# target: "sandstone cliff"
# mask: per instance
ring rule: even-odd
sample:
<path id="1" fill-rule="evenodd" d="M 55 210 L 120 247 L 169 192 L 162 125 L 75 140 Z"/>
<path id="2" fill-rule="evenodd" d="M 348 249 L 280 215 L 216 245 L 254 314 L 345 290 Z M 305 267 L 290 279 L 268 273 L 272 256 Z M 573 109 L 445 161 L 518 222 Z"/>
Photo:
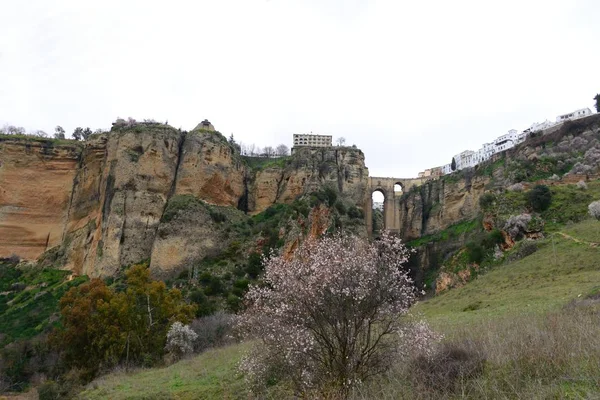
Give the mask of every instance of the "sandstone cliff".
<path id="1" fill-rule="evenodd" d="M 26 258 L 35 258 L 48 248 L 58 245 L 61 241 L 63 228 L 66 222 L 68 205 L 72 190 L 73 180 L 77 170 L 80 148 L 76 143 L 59 143 L 49 140 L 0 138 L 0 257 L 14 254 Z"/>
<path id="2" fill-rule="evenodd" d="M 53 253 L 57 263 L 77 273 L 98 276 L 112 275 L 125 265 L 149 259 L 155 275 L 165 275 L 178 270 L 184 265 L 220 251 L 229 244 L 231 224 L 264 211 L 274 204 L 288 204 L 325 186 L 334 188 L 342 201 L 362 208 L 367 200 L 368 171 L 364 164 L 364 155 L 360 150 L 351 148 L 305 149 L 289 157 L 278 159 L 253 159 L 241 157 L 230 143 L 218 132 L 199 129 L 186 133 L 162 124 L 144 123 L 136 125 L 115 127 L 111 132 L 93 136 L 83 144 L 74 142 L 69 146 L 56 146 L 49 150 L 43 145 L 16 140 L 0 142 L 0 257 L 15 254 L 32 260 L 51 247 L 61 244 Z M 221 224 L 218 217 L 226 214 L 228 224 Z M 165 216 L 167 210 L 176 213 Z"/>

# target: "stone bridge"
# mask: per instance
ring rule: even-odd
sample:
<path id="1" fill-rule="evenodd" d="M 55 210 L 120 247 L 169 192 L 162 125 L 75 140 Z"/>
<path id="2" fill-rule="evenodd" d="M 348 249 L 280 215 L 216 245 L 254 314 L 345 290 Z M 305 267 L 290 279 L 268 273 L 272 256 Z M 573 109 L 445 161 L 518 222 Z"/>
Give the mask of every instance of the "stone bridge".
<path id="1" fill-rule="evenodd" d="M 400 218 L 399 199 L 402 194 L 415 186 L 419 186 L 431 178 L 403 178 L 381 177 L 369 177 L 369 193 L 365 215 L 367 227 L 369 235 L 372 234 L 373 229 L 372 216 L 372 194 L 377 191 L 382 193 L 384 197 L 383 217 L 384 225 L 384 229 L 394 232 L 399 232 L 400 228 Z M 395 185 L 400 185 L 401 191 L 394 191 Z"/>

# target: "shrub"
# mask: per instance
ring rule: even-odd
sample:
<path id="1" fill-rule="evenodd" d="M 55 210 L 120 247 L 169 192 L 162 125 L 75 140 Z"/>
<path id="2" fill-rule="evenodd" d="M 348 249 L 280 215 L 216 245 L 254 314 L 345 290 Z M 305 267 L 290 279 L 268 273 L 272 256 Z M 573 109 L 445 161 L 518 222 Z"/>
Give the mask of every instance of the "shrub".
<path id="1" fill-rule="evenodd" d="M 49 380 L 40 385 L 37 389 L 39 400 L 57 400 L 63 398 L 59 385 L 55 381 Z"/>
<path id="2" fill-rule="evenodd" d="M 212 315 L 203 317 L 194 320 L 190 325 L 191 329 L 197 334 L 197 338 L 194 343 L 194 349 L 197 353 L 213 347 L 223 346 L 231 342 L 231 333 L 235 316 L 220 311 Z"/>
<path id="3" fill-rule="evenodd" d="M 400 240 L 384 232 L 380 240 L 370 243 L 355 237 L 336 236 L 304 242 L 296 251 L 292 259 L 282 256 L 273 256 L 266 262 L 263 286 L 251 286 L 245 298 L 247 308 L 239 318 L 237 327 L 245 337 L 257 339 L 260 343 L 250 355 L 243 359 L 241 367 L 249 381 L 259 387 L 274 378 L 288 381 L 300 392 L 330 389 L 344 398 L 354 385 L 373 375 L 387 370 L 401 346 L 401 338 L 412 338 L 411 334 L 402 336 L 406 326 L 400 318 L 416 300 L 416 291 L 404 267 L 410 253 Z"/>
<path id="4" fill-rule="evenodd" d="M 423 386 L 438 392 L 451 393 L 456 391 L 458 384 L 465 380 L 472 379 L 482 374 L 485 366 L 485 358 L 477 352 L 468 347 L 450 343 L 442 345 L 430 358 L 423 355 L 416 358 L 413 362 L 412 374 L 413 380 L 417 386 Z"/>
<path id="5" fill-rule="evenodd" d="M 179 359 L 188 354 L 192 353 L 193 349 L 193 345 L 198 336 L 189 326 L 177 321 L 171 325 L 167 334 L 167 338 L 165 350 L 171 354 L 175 359 Z"/>
<path id="6" fill-rule="evenodd" d="M 588 188 L 586 182 L 582 180 L 580 180 L 576 185 L 578 189 L 583 190 L 587 190 Z"/>
<path id="7" fill-rule="evenodd" d="M 478 244 L 473 242 L 471 242 L 466 245 L 467 249 L 468 261 L 472 263 L 480 264 L 483 260 L 485 258 L 485 254 L 484 250 L 481 245 Z"/>
<path id="8" fill-rule="evenodd" d="M 491 193 L 484 193 L 479 199 L 479 203 L 480 207 L 484 210 L 488 210 L 491 206 L 492 207 L 496 199 L 495 195 Z"/>
<path id="9" fill-rule="evenodd" d="M 483 240 L 482 243 L 483 247 L 488 248 L 492 248 L 499 244 L 501 244 L 504 242 L 504 238 L 501 231 L 497 229 L 493 229 Z"/>
<path id="10" fill-rule="evenodd" d="M 528 199 L 530 207 L 535 211 L 539 212 L 544 211 L 549 208 L 552 200 L 552 194 L 547 186 L 543 185 L 536 185 L 528 194 Z"/>
<path id="11" fill-rule="evenodd" d="M 363 210 L 357 207 L 351 206 L 347 211 L 348 216 L 351 218 L 356 219 L 360 219 L 364 218 L 364 215 Z"/>
<path id="12" fill-rule="evenodd" d="M 210 215 L 213 221 L 217 223 L 225 222 L 227 219 L 227 217 L 222 212 L 216 211 L 212 211 L 211 209 L 210 214 Z"/>
<path id="13" fill-rule="evenodd" d="M 600 220 L 600 199 L 599 201 L 595 201 L 589 204 L 588 209 L 591 216 L 598 220 Z"/>
<path id="14" fill-rule="evenodd" d="M 341 201 L 337 201 L 335 204 L 335 208 L 336 208 L 340 215 L 345 215 L 347 212 L 346 208 L 343 202 Z"/>

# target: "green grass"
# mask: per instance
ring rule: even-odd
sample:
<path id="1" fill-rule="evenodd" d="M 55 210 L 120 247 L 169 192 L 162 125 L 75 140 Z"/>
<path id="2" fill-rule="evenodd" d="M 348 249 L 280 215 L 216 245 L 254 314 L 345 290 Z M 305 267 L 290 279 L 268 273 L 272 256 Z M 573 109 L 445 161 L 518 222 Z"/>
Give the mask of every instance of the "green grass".
<path id="1" fill-rule="evenodd" d="M 449 340 L 457 341 L 474 340 L 484 343 L 488 361 L 484 375 L 476 380 L 477 393 L 491 393 L 490 398 L 536 398 L 535 393 L 553 393 L 554 398 L 579 398 L 598 393 L 597 383 L 587 380 L 593 364 L 587 364 L 580 351 L 577 356 L 570 356 L 572 348 L 556 354 L 561 355 L 560 365 L 546 367 L 535 363 L 548 364 L 554 353 L 549 353 L 559 340 L 567 340 L 575 334 L 585 340 L 584 326 L 574 326 L 581 321 L 591 323 L 585 310 L 570 319 L 572 312 L 563 310 L 574 300 L 600 291 L 600 250 L 585 243 L 599 241 L 600 223 L 592 219 L 565 227 L 564 232 L 582 241 L 582 244 L 556 234 L 544 241 L 537 252 L 516 262 L 498 266 L 461 288 L 450 290 L 440 295 L 423 301 L 412 309 L 415 314 L 420 315 Z M 115 373 L 99 378 L 90 384 L 80 397 L 87 399 L 140 399 L 144 398 L 169 399 L 227 399 L 248 398 L 249 394 L 236 367 L 243 354 L 250 346 L 246 343 L 215 349 L 165 368 L 145 370 L 129 373 Z M 435 393 L 428 397 L 423 397 L 401 376 L 391 375 L 378 380 L 355 398 L 436 398 Z M 523 335 L 535 340 L 535 353 L 519 359 L 519 352 L 526 352 L 528 342 Z M 272 387 L 268 397 L 287 398 L 285 388 Z M 563 377 L 561 371 L 571 371 L 581 375 L 570 380 Z M 479 398 L 472 395 L 457 393 L 449 398 Z M 504 386 L 519 379 L 518 387 Z M 552 340 L 545 339 L 546 331 Z M 567 336 L 561 339 L 561 331 Z M 502 343 L 510 348 L 503 349 Z"/>
<path id="2" fill-rule="evenodd" d="M 13 265 L 5 264 L 0 264 L 0 311 L 0 348 L 11 342 L 21 339 L 28 339 L 48 330 L 53 324 L 50 317 L 57 312 L 59 299 L 69 288 L 84 282 L 87 278 L 79 277 L 67 282 L 66 278 L 71 272 L 47 268 L 17 268 Z M 24 285 L 25 289 L 20 291 L 11 290 L 11 286 L 17 283 Z"/>
<path id="3" fill-rule="evenodd" d="M 243 377 L 237 373 L 237 364 L 249 346 L 248 344 L 239 344 L 216 349 L 212 349 L 193 358 L 181 361 L 168 367 L 136 371 L 131 373 L 117 372 L 102 377 L 89 384 L 86 390 L 78 396 L 82 399 L 162 399 L 241 399 L 248 398 L 248 393 L 245 387 Z"/>
<path id="4" fill-rule="evenodd" d="M 600 282 L 600 248 L 595 248 L 583 243 L 579 243 L 556 234 L 544 240 L 538 251 L 531 255 L 515 262 L 495 267 L 488 272 L 480 274 L 475 280 L 460 288 L 450 290 L 443 294 L 424 301 L 415 307 L 415 311 L 423 314 L 425 318 L 438 327 L 464 324 L 477 319 L 524 313 L 541 313 L 558 308 L 581 295 L 589 294 Z M 589 220 L 570 226 L 564 232 L 584 241 L 598 241 L 600 222 Z"/>
<path id="5" fill-rule="evenodd" d="M 291 160 L 291 156 L 281 157 L 275 158 L 259 157 L 241 156 L 242 160 L 253 170 L 264 170 L 270 168 L 285 168 Z"/>
<path id="6" fill-rule="evenodd" d="M 434 234 L 423 236 L 421 238 L 408 242 L 407 245 L 411 247 L 418 247 L 434 241 L 436 242 L 456 238 L 466 233 L 477 231 L 480 227 L 480 222 L 478 218 L 475 219 L 463 221 L 452 225 L 444 230 L 441 231 Z"/>
<path id="7" fill-rule="evenodd" d="M 0 134 L 0 141 L 11 140 L 25 141 L 32 142 L 36 142 L 44 144 L 51 146 L 55 145 L 72 146 L 82 146 L 83 142 L 78 141 L 73 139 L 58 139 L 42 137 L 30 135 L 24 135 L 18 134 L 12 135 L 4 134 Z"/>
<path id="8" fill-rule="evenodd" d="M 542 217 L 547 221 L 547 226 L 546 230 L 559 230 L 561 225 L 571 222 L 577 222 L 587 218 L 588 212 L 588 206 L 592 201 L 600 199 L 600 181 L 596 180 L 588 183 L 588 190 L 580 190 L 574 185 L 565 185 L 551 186 L 552 200 L 549 209 L 541 213 Z"/>

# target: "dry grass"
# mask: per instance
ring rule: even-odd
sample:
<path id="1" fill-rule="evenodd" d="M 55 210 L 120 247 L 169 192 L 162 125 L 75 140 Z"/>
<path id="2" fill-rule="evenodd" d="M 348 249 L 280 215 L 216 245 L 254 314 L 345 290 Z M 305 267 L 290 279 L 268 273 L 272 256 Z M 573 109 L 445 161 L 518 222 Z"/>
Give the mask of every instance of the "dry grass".
<path id="1" fill-rule="evenodd" d="M 399 366 L 385 377 L 359 390 L 355 395 L 355 399 L 452 399 L 457 398 L 480 399 L 548 399 L 585 399 L 600 398 L 600 300 L 586 300 L 566 306 L 562 310 L 544 315 L 527 315 L 487 320 L 454 329 L 440 347 L 440 351 L 445 357 L 436 357 L 424 368 L 422 360 Z M 454 352 L 454 356 L 448 356 L 449 352 Z M 483 368 L 478 370 L 480 362 Z"/>

